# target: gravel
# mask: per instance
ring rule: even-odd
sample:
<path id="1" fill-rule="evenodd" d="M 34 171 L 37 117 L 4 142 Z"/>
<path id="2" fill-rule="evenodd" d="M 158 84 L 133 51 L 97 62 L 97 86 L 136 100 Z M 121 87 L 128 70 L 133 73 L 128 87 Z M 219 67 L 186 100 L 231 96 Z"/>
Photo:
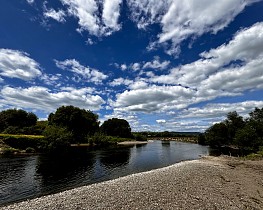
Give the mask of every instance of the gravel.
<path id="1" fill-rule="evenodd" d="M 236 158 L 218 157 L 208 157 L 198 160 L 188 161 L 179 163 L 168 167 L 141 173 L 135 174 L 109 181 L 73 189 L 56 194 L 46 196 L 2 207 L 0 209 L 11 210 L 15 209 L 19 210 L 34 209 L 44 210 L 61 209 L 65 210 L 82 209 L 239 209 L 263 209 L 263 161 L 242 161 Z"/>

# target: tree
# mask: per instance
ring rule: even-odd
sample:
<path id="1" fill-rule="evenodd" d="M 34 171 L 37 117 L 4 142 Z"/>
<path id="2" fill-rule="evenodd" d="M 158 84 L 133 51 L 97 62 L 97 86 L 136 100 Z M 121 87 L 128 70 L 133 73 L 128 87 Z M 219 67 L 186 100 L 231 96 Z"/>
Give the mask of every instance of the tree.
<path id="1" fill-rule="evenodd" d="M 88 135 L 93 135 L 99 128 L 98 116 L 90 111 L 89 110 L 81 109 L 77 107 L 71 106 L 62 106 L 57 109 L 55 113 L 51 113 L 48 118 L 49 124 L 50 125 L 54 125 L 60 127 L 66 128 L 69 132 L 71 132 L 73 136 L 72 143 L 84 141 L 85 137 Z"/>
<path id="2" fill-rule="evenodd" d="M 225 123 L 227 127 L 228 140 L 228 144 L 232 144 L 237 131 L 245 126 L 245 123 L 242 116 L 239 116 L 237 112 L 235 111 L 233 112 L 229 112 L 227 115 L 227 120 L 226 118 Z"/>
<path id="3" fill-rule="evenodd" d="M 0 131 L 2 132 L 9 127 L 11 127 L 19 129 L 26 127 L 30 127 L 36 125 L 37 119 L 38 119 L 36 115 L 34 113 L 23 111 L 25 110 L 18 109 L 20 110 L 14 109 L 9 109 L 1 112 L 0 113 Z M 11 130 L 13 129 L 8 129 Z"/>
<path id="4" fill-rule="evenodd" d="M 71 141 L 73 137 L 72 133 L 71 133 L 65 128 L 54 126 L 47 126 L 44 132 L 43 133 L 45 137 L 46 143 L 46 151 L 50 153 L 51 154 L 62 154 L 67 153 L 70 147 L 70 141 Z"/>
<path id="5" fill-rule="evenodd" d="M 251 126 L 248 123 L 247 125 L 242 128 L 243 129 L 238 130 L 235 136 L 235 144 L 240 148 L 248 150 L 252 150 L 257 151 L 258 149 L 259 144 L 259 140 L 255 129 Z"/>
<path id="6" fill-rule="evenodd" d="M 127 138 L 132 137 L 131 130 L 129 123 L 125 120 L 123 119 L 113 118 L 104 122 L 101 127 L 101 131 L 106 135 L 120 137 Z"/>
<path id="7" fill-rule="evenodd" d="M 227 140 L 228 138 L 227 130 L 228 130 L 226 125 L 225 124 L 221 122 L 222 123 L 217 123 L 212 126 L 206 130 L 205 134 L 205 138 L 208 143 L 211 147 L 218 147 L 229 144 Z"/>

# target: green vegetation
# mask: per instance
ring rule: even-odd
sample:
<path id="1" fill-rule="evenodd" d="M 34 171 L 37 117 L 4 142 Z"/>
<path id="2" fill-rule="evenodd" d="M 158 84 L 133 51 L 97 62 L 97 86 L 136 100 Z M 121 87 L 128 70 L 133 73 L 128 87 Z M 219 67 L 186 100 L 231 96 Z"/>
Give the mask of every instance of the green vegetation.
<path id="1" fill-rule="evenodd" d="M 208 128 L 204 134 L 200 134 L 197 141 L 201 144 L 206 144 L 212 146 L 210 147 L 219 148 L 229 146 L 227 147 L 237 148 L 242 151 L 251 152 L 255 152 L 260 151 L 255 155 L 259 156 L 262 155 L 263 137 L 263 108 L 259 109 L 260 108 L 255 108 L 255 110 L 248 115 L 250 116 L 246 119 L 244 119 L 235 112 L 231 112 L 227 115 L 227 119 L 222 122 L 215 124 Z"/>
<path id="2" fill-rule="evenodd" d="M 103 134 L 110 136 L 120 137 L 123 138 L 130 138 L 132 137 L 131 130 L 129 123 L 125 120 L 123 119 L 111 118 L 113 119 L 106 120 L 102 125 L 100 129 Z"/>
<path id="3" fill-rule="evenodd" d="M 71 106 L 63 106 L 59 108 L 58 108 L 55 113 L 51 113 L 48 118 L 48 124 L 51 126 L 55 126 L 64 128 L 73 135 L 73 138 L 71 138 L 70 143 L 79 143 L 83 141 L 86 137 L 88 135 L 92 136 L 96 132 L 99 130 L 99 126 L 98 117 L 97 115 L 88 110 L 81 109 L 77 107 Z"/>
<path id="4" fill-rule="evenodd" d="M 37 121 L 37 117 L 32 113 L 27 113 L 26 111 L 22 110 L 11 109 L 0 112 L 0 153 L 5 154 L 43 152 L 53 154 L 65 153 L 70 150 L 70 144 L 81 144 L 101 146 L 112 144 L 117 144 L 117 142 L 131 140 L 133 137 L 129 123 L 125 120 L 115 118 L 105 121 L 100 128 L 99 125 L 98 116 L 91 111 L 72 106 L 62 106 L 57 109 L 55 113 L 51 113 L 48 118 L 48 121 Z"/>

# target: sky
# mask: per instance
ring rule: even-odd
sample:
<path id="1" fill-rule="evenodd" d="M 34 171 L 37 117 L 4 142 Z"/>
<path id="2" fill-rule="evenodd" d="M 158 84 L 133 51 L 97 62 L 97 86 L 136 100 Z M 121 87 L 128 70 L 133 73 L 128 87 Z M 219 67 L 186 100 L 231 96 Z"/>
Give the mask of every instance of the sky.
<path id="1" fill-rule="evenodd" d="M 22 109 L 35 113 L 40 120 L 44 120 L 60 106 L 72 105 L 84 109 L 90 110 L 97 114 L 101 123 L 113 117 L 127 119 L 133 131 L 167 131 L 188 132 L 193 131 L 202 132 L 215 123 L 224 120 L 227 113 L 234 111 L 245 117 L 256 107 L 263 108 L 263 0 L 257 0 L 128 0 L 33 0 L 0 0 L 0 110 L 13 108 Z"/>

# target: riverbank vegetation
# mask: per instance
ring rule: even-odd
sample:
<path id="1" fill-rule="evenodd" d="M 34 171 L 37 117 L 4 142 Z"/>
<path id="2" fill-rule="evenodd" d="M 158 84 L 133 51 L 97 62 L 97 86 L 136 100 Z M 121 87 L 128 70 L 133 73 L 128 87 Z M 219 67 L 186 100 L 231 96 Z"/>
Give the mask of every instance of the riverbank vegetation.
<path id="1" fill-rule="evenodd" d="M 49 153 L 54 154 L 67 152 L 72 144 L 86 144 L 90 146 L 103 146 L 111 144 L 116 144 L 121 141 L 134 140 L 135 136 L 131 133 L 131 129 L 129 124 L 126 120 L 114 118 L 107 120 L 100 125 L 97 115 L 91 111 L 72 106 L 61 106 L 55 112 L 50 114 L 47 121 L 37 121 L 37 116 L 34 114 L 23 110 L 11 109 L 0 112 L 0 153 L 8 154 L 15 153 L 33 153 L 31 152 Z"/>
<path id="2" fill-rule="evenodd" d="M 249 117 L 245 118 L 245 119 L 241 116 L 236 113 L 238 112 L 231 112 L 227 114 L 227 118 L 223 121 L 215 124 L 210 127 L 206 130 L 204 134 L 200 134 L 198 140 L 199 144 L 208 145 L 214 148 L 224 148 L 226 147 L 234 149 L 239 150 L 243 155 L 251 153 L 255 153 L 254 156 L 263 157 L 263 108 L 259 109 L 260 108 L 255 108 L 255 110 L 249 113 Z M 251 157 L 254 155 L 250 155 Z"/>

